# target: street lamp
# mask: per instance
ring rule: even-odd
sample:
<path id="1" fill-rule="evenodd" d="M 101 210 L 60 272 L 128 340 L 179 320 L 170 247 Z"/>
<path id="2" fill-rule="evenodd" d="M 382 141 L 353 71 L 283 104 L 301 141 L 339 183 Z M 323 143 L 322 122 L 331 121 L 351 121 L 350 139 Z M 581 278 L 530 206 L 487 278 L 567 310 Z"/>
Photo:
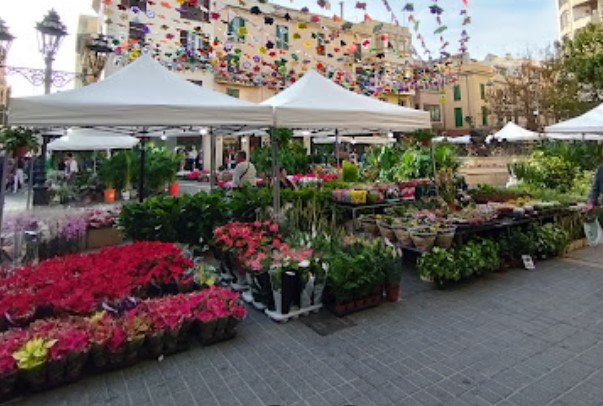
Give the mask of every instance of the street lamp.
<path id="1" fill-rule="evenodd" d="M 50 92 L 52 81 L 52 63 L 54 62 L 54 58 L 63 39 L 67 34 L 66 27 L 60 20 L 59 16 L 54 9 L 51 9 L 43 19 L 42 21 L 37 23 L 35 28 L 38 32 L 38 36 L 39 50 L 45 58 L 45 71 L 44 80 L 45 94 L 49 94 Z"/>
<path id="2" fill-rule="evenodd" d="M 0 64 L 3 64 L 7 54 L 10 48 L 15 37 L 10 33 L 3 19 L 0 18 Z"/>
<path id="3" fill-rule="evenodd" d="M 52 66 L 54 59 L 63 39 L 67 34 L 66 26 L 61 21 L 59 16 L 55 10 L 51 9 L 46 15 L 41 22 L 36 23 L 35 29 L 38 31 L 38 37 L 39 51 L 44 57 L 45 64 L 44 79 L 44 93 L 49 95 L 53 81 L 53 75 Z M 34 186 L 33 205 L 48 205 L 49 199 L 46 183 L 46 177 L 45 168 L 46 164 L 47 144 L 50 137 L 43 134 L 43 142 L 40 156 L 35 161 L 33 178 Z"/>

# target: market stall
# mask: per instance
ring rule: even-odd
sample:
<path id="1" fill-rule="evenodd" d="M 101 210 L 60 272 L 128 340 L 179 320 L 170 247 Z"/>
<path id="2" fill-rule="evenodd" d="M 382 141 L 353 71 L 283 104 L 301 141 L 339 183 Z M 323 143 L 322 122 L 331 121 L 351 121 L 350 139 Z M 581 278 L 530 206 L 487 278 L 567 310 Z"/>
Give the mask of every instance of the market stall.
<path id="1" fill-rule="evenodd" d="M 44 96 L 12 98 L 10 102 L 11 107 L 8 119 L 9 125 L 21 125 L 42 127 L 63 126 L 131 127 L 132 133 L 141 136 L 141 173 L 144 167 L 144 144 L 147 137 L 149 127 L 160 126 L 215 126 L 239 124 L 244 125 L 266 126 L 272 124 L 272 109 L 266 106 L 260 106 L 222 94 L 194 84 L 166 69 L 147 55 L 143 55 L 132 63 L 102 81 L 80 88 Z M 140 175 L 139 198 L 144 199 L 143 173 Z"/>
<path id="2" fill-rule="evenodd" d="M 362 130 L 369 128 L 391 131 L 412 131 L 423 128 L 432 128 L 428 112 L 412 109 L 391 104 L 349 91 L 324 77 L 314 70 L 308 70 L 301 79 L 271 98 L 261 103 L 262 106 L 270 106 L 273 110 L 273 128 L 330 128 L 335 129 L 337 139 L 339 129 Z M 279 182 L 274 182 L 274 208 L 276 213 L 280 212 L 279 191 Z M 273 159 L 276 159 L 277 145 L 273 142 Z M 273 179 L 277 179 L 277 165 L 273 169 Z M 336 156 L 339 156 L 337 149 L 338 142 L 336 142 Z"/>

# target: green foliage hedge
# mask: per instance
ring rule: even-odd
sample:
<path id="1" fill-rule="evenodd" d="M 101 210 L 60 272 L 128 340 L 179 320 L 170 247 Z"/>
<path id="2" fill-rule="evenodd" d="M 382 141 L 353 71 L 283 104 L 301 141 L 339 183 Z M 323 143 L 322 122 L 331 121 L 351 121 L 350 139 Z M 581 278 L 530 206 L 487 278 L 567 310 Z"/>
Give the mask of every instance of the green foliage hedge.
<path id="1" fill-rule="evenodd" d="M 417 268 L 420 275 L 425 278 L 432 279 L 438 284 L 465 279 L 474 275 L 481 275 L 493 272 L 501 268 L 503 262 L 514 265 L 521 263 L 521 255 L 528 255 L 542 259 L 561 255 L 565 250 L 570 239 L 569 233 L 561 226 L 550 223 L 544 225 L 534 224 L 525 227 L 512 229 L 497 238 L 488 239 L 482 238 L 473 240 L 449 250 L 436 247 L 430 252 L 424 254 L 417 260 Z"/>

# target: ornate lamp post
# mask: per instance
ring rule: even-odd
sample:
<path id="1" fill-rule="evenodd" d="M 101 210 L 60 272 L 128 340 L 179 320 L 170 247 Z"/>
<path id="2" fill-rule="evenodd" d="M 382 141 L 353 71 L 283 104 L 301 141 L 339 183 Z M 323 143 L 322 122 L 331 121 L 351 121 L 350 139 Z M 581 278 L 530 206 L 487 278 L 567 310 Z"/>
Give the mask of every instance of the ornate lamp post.
<path id="1" fill-rule="evenodd" d="M 45 94 L 49 94 L 52 83 L 52 66 L 56 54 L 61 44 L 63 39 L 67 34 L 66 27 L 60 20 L 60 18 L 56 11 L 51 9 L 41 22 L 38 22 L 35 27 L 38 32 L 38 36 L 39 50 L 45 58 L 45 73 L 44 78 Z"/>
<path id="2" fill-rule="evenodd" d="M 11 35 L 3 19 L 0 18 L 0 64 L 4 64 L 6 58 L 6 54 L 7 54 L 10 48 L 15 37 Z"/>
<path id="3" fill-rule="evenodd" d="M 44 86 L 45 94 L 49 94 L 52 86 L 53 78 L 52 64 L 63 39 L 67 34 L 66 27 L 61 21 L 59 16 L 53 8 L 47 14 L 42 21 L 37 23 L 35 27 L 38 32 L 38 37 L 39 51 L 44 57 L 45 64 L 44 79 Z M 48 205 L 49 199 L 46 183 L 46 176 L 45 169 L 46 163 L 47 145 L 49 138 L 47 135 L 43 135 L 43 141 L 41 153 L 35 163 L 33 180 L 34 184 L 33 190 L 34 190 L 33 205 Z"/>

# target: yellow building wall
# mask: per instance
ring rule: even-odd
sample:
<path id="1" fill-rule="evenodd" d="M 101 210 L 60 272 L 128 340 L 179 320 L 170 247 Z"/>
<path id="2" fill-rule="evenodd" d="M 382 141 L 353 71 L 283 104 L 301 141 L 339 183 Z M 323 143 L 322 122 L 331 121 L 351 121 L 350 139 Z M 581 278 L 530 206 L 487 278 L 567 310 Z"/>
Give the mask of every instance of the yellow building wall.
<path id="1" fill-rule="evenodd" d="M 468 116 L 472 117 L 472 123 L 473 127 L 478 129 L 492 126 L 491 118 L 488 116 L 487 125 L 484 125 L 483 118 L 482 107 L 488 107 L 487 94 L 489 90 L 488 84 L 494 76 L 493 68 L 475 63 L 465 64 L 457 75 L 457 79 L 455 83 L 450 84 L 445 87 L 445 102 L 443 107 L 445 118 L 444 129 L 447 131 L 459 131 L 464 130 L 467 134 L 471 128 L 471 125 L 464 120 Z M 456 126 L 455 115 L 455 109 L 461 108 L 463 121 L 461 126 Z M 454 100 L 454 87 L 459 85 L 461 98 L 459 100 Z M 484 93 L 482 96 L 481 86 L 484 85 Z"/>

